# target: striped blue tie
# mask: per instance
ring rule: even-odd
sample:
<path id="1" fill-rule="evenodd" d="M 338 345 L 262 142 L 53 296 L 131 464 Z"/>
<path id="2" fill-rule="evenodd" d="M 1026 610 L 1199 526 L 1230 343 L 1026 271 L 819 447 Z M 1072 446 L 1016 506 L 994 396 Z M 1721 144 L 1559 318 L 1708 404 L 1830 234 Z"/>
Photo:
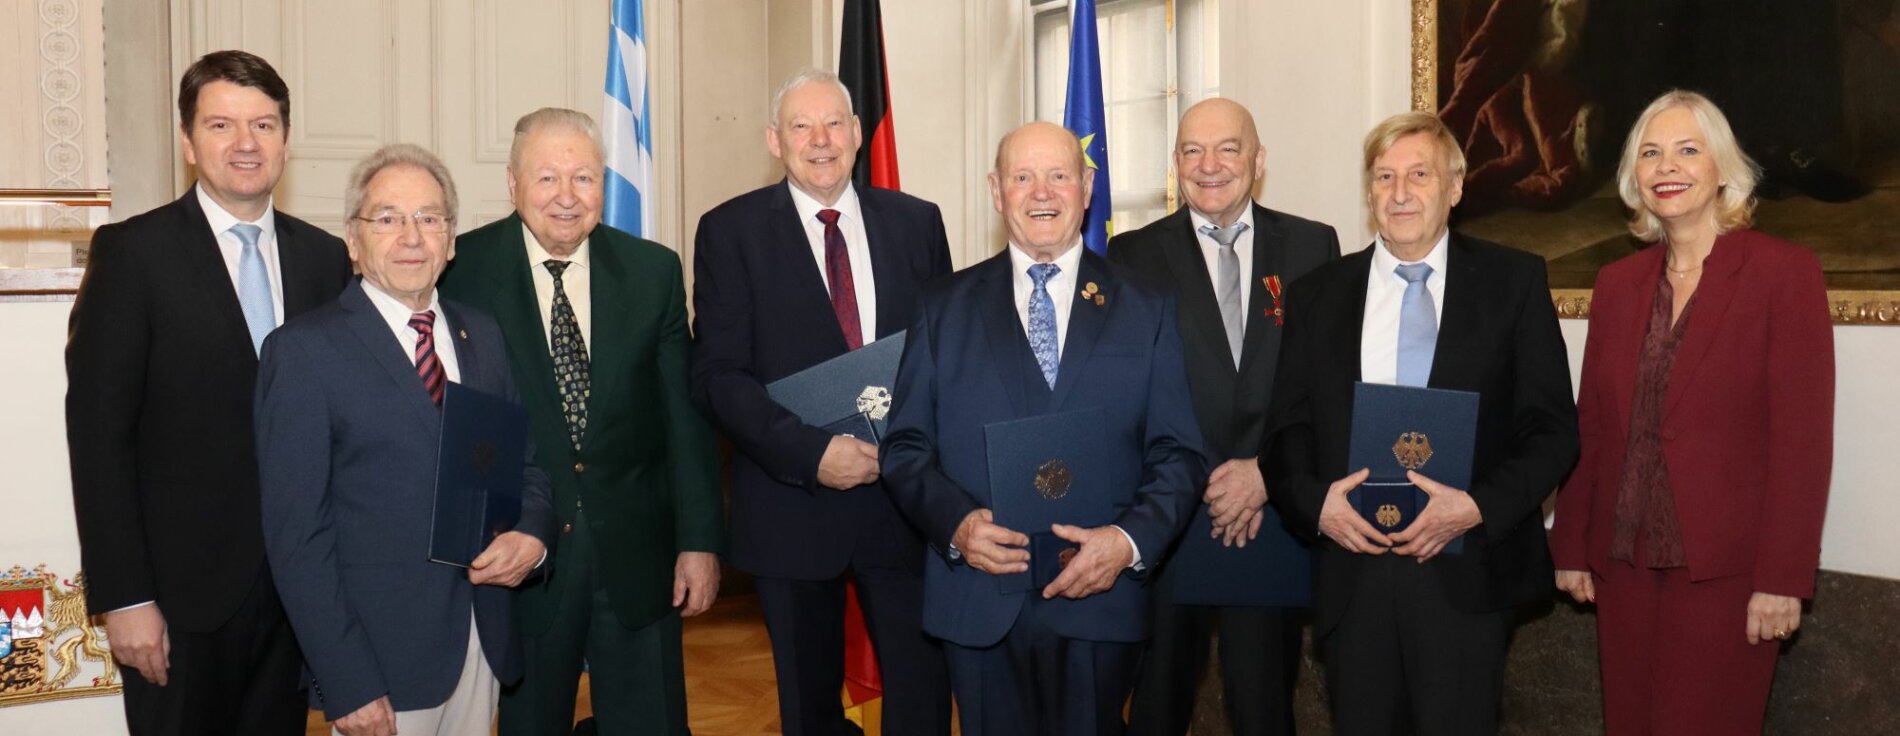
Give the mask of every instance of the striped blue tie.
<path id="1" fill-rule="evenodd" d="M 1046 288 L 1048 281 L 1060 273 L 1060 267 L 1052 263 L 1038 263 L 1028 268 L 1028 274 L 1034 284 L 1028 307 L 1028 337 L 1036 360 L 1048 386 L 1052 389 L 1056 382 L 1059 365 L 1060 349 L 1056 327 L 1053 301 Z"/>
<path id="2" fill-rule="evenodd" d="M 271 286 L 267 270 L 258 245 L 261 228 L 254 224 L 238 223 L 229 230 L 240 240 L 242 246 L 238 274 L 238 296 L 253 343 L 254 351 L 260 351 L 264 338 L 276 325 Z"/>
<path id="3" fill-rule="evenodd" d="M 1397 385 L 1427 387 L 1434 358 L 1437 333 L 1437 318 L 1433 298 L 1426 283 L 1433 270 L 1427 263 L 1398 265 L 1395 272 L 1408 283 L 1402 297 L 1399 331 L 1397 368 Z"/>

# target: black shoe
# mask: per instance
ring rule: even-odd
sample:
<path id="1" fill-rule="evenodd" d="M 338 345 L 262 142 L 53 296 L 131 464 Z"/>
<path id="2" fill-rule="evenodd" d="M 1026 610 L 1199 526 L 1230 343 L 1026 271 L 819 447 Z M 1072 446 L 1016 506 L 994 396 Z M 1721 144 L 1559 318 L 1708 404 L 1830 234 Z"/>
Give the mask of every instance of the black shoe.
<path id="1" fill-rule="evenodd" d="M 573 732 L 573 736 L 598 736 L 598 728 L 594 718 L 588 717 L 576 723 Z"/>

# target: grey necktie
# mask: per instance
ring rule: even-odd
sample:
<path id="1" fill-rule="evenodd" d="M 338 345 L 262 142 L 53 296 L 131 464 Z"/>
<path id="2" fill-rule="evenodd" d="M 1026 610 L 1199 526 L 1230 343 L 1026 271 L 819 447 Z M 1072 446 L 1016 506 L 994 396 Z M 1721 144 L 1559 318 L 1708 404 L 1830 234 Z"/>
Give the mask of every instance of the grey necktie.
<path id="1" fill-rule="evenodd" d="M 1209 236 L 1219 245 L 1218 266 L 1214 282 L 1216 294 L 1230 348 L 1230 354 L 1237 369 L 1240 363 L 1243 338 L 1244 318 L 1242 312 L 1240 262 L 1233 243 L 1249 228 L 1248 224 L 1237 222 L 1224 227 L 1209 224 L 1200 228 L 1200 232 Z"/>

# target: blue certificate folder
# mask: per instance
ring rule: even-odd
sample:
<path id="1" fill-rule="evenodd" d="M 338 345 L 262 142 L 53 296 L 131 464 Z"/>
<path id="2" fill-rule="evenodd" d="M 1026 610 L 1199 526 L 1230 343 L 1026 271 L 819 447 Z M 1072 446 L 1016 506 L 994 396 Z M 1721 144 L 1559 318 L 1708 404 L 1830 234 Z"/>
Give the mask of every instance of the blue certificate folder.
<path id="1" fill-rule="evenodd" d="M 878 444 L 892 400 L 891 392 L 905 344 L 905 332 L 899 332 L 773 382 L 766 387 L 771 399 L 797 415 L 807 424 L 823 428 L 835 434 L 847 434 L 869 443 Z"/>
<path id="2" fill-rule="evenodd" d="M 1132 502 L 1140 471 L 1140 453 L 1109 446 L 1103 410 L 1096 408 L 988 424 L 984 428 L 992 510 L 995 523 L 1030 536 L 1031 571 L 998 577 L 1002 593 L 1039 589 L 1054 579 L 1077 546 L 1053 535 L 1051 524 L 1066 524 L 1087 528 L 1109 524 Z"/>
<path id="3" fill-rule="evenodd" d="M 1228 547 L 1209 535 L 1213 527 L 1207 504 L 1201 503 L 1171 558 L 1165 562 L 1175 604 L 1187 605 L 1264 607 L 1269 606 L 1305 607 L 1311 605 L 1312 565 L 1309 550 L 1290 535 L 1276 531 L 1282 522 L 1271 505 L 1263 509 L 1262 531 L 1244 547 Z"/>
<path id="4" fill-rule="evenodd" d="M 525 409 L 508 400 L 448 381 L 444 400 L 430 543 L 430 561 L 467 568 L 495 536 L 513 529 L 519 522 L 527 445 L 528 419 Z"/>
<path id="5" fill-rule="evenodd" d="M 1429 497 L 1406 478 L 1407 463 L 1419 473 L 1448 486 L 1466 490 L 1470 489 L 1480 394 L 1470 392 L 1356 382 L 1347 474 L 1367 467 L 1371 471 L 1367 481 L 1347 495 L 1358 512 L 1376 529 L 1388 534 L 1404 530 L 1427 505 Z M 1448 543 L 1442 553 L 1455 554 L 1463 552 L 1462 536 Z"/>

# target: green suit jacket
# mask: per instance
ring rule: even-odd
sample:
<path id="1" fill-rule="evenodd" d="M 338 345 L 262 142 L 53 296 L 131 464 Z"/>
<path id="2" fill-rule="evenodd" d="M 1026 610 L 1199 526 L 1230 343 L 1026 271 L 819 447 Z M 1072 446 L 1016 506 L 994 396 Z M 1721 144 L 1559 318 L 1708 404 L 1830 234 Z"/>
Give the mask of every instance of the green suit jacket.
<path id="1" fill-rule="evenodd" d="M 724 531 L 718 455 L 712 432 L 691 402 L 688 372 L 690 341 L 680 258 L 669 249 L 602 224 L 588 239 L 591 292 L 590 390 L 587 426 L 578 453 L 570 440 L 531 274 L 520 216 L 512 215 L 457 238 L 455 259 L 439 284 L 443 294 L 489 312 L 501 326 L 522 402 L 529 414 L 536 461 L 553 482 L 555 510 L 565 531 L 583 508 L 594 543 L 592 564 L 622 625 L 640 628 L 671 611 L 674 563 L 680 551 L 724 552 Z M 581 577 L 562 574 L 562 567 L 582 563 L 557 544 L 554 570 L 547 581 L 521 589 L 516 616 L 525 634 L 545 634 L 555 617 L 559 588 Z"/>

